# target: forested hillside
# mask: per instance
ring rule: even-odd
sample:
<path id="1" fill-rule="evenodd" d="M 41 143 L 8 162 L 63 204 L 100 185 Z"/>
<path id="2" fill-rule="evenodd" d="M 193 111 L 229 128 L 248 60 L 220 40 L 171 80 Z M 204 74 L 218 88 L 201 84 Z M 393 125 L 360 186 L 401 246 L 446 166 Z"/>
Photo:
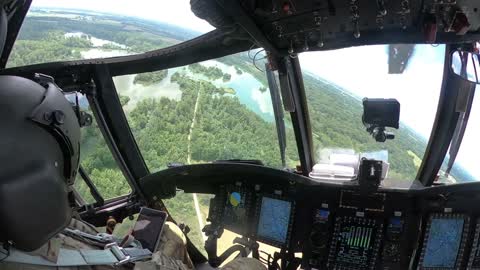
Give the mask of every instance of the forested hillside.
<path id="1" fill-rule="evenodd" d="M 237 95 L 240 90 L 218 86 L 219 82 L 226 83 L 243 74 L 250 74 L 263 85 L 255 91 L 268 93 L 266 76 L 254 66 L 245 53 L 221 58 L 215 61 L 235 68 L 229 73 L 217 67 L 197 63 L 175 70 L 166 70 L 134 75 L 131 84 L 134 89 L 140 85 L 146 89 L 143 96 L 138 92 L 132 93 L 117 85 L 118 91 L 134 136 L 150 171 L 154 172 L 165 168 L 169 162 L 194 163 L 207 162 L 218 159 L 260 159 L 268 166 L 277 167 L 281 165 L 276 129 L 274 123 L 263 118 L 241 101 Z M 188 31 L 137 19 L 114 16 L 99 16 L 78 14 L 72 19 L 38 11 L 41 15 L 27 18 L 8 62 L 8 66 L 19 66 L 52 61 L 81 59 L 84 53 L 93 49 L 105 53 L 120 51 L 125 54 L 143 52 L 177 43 L 194 35 Z M 388 149 L 391 166 L 390 177 L 407 180 L 413 180 L 426 146 L 425 140 L 403 125 L 396 133 L 396 139 L 384 144 L 377 144 L 367 133 L 361 122 L 362 109 L 360 100 L 349 93 L 324 80 L 305 74 L 304 79 L 313 133 L 315 151 L 328 147 L 351 148 L 359 152 Z M 82 130 L 81 164 L 105 198 L 112 198 L 129 193 L 130 189 L 107 147 L 98 128 L 95 124 Z M 180 194 L 166 203 L 171 213 L 179 221 L 188 224 L 192 230 L 189 235 L 197 246 L 202 247 L 202 237 L 198 224 L 191 194 Z M 287 138 L 287 164 L 292 167 L 298 164 L 298 155 L 288 114 L 286 114 Z M 178 98 L 151 94 L 160 83 L 182 92 Z M 79 180 L 76 186 L 89 203 L 93 201 L 86 186 Z M 200 196 L 200 207 L 205 220 L 209 196 Z M 102 39 L 114 42 L 96 46 L 93 38 Z M 67 36 L 71 32 L 84 33 L 79 36 Z"/>

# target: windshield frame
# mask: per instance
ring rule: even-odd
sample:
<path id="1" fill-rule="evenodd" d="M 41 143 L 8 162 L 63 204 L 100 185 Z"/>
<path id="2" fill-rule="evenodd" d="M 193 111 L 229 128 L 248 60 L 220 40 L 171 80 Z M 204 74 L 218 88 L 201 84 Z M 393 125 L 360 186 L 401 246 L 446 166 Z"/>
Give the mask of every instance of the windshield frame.
<path id="1" fill-rule="evenodd" d="M 285 56 L 285 57 L 277 59 L 279 71 L 279 78 L 281 91 L 284 104 L 290 104 L 291 108 L 286 108 L 290 113 L 296 140 L 300 163 L 300 171 L 304 176 L 308 176 L 312 169 L 314 164 L 313 151 L 313 140 L 308 107 L 300 63 L 298 57 Z"/>
<path id="2" fill-rule="evenodd" d="M 205 59 L 209 59 L 218 54 L 214 52 L 200 57 L 190 58 L 184 56 L 207 46 L 201 42 L 212 36 L 218 36 L 220 30 L 215 30 L 197 38 L 171 47 L 152 52 L 136 55 L 119 57 L 107 59 L 90 60 L 50 63 L 7 69 L 1 73 L 6 74 L 15 74 L 30 77 L 32 73 L 40 70 L 45 71 L 57 78 L 66 78 L 71 79 L 71 73 L 83 74 L 87 80 L 92 77 L 90 70 L 95 71 L 96 85 L 107 77 L 110 81 L 112 76 L 116 76 L 135 73 L 148 72 L 194 63 Z M 295 110 L 291 114 L 303 174 L 307 175 L 313 167 L 313 152 L 312 135 L 307 104 L 300 65 L 297 58 L 287 56 L 276 58 L 279 65 L 279 75 L 283 99 L 286 92 L 291 93 Z M 432 144 L 442 146 L 447 149 L 452 136 L 445 137 L 441 142 L 436 142 L 441 133 L 448 133 L 448 130 L 439 130 L 439 121 L 449 115 L 439 114 L 447 104 L 445 100 L 446 74 L 451 74 L 450 57 L 445 57 L 444 73 L 441 92 L 441 101 L 437 109 L 437 113 L 425 155 L 418 173 L 416 179 L 427 185 L 433 183 L 433 176 L 438 172 L 439 166 L 428 167 L 429 162 L 437 162 L 444 157 L 446 150 L 442 152 L 441 158 L 433 158 L 430 153 L 433 148 Z M 126 140 L 120 145 L 134 145 L 127 148 L 138 149 L 135 141 L 131 138 Z M 134 165 L 142 173 L 134 173 L 140 177 L 133 177 L 139 179 L 149 173 L 140 166 Z M 110 94 L 117 92 L 112 84 L 101 91 Z M 130 154 L 137 152 L 136 156 L 137 164 L 144 162 L 137 150 L 129 150 Z M 115 107 L 107 101 L 101 110 L 111 110 Z M 111 115 L 112 119 L 125 118 L 119 103 L 120 109 L 116 112 L 121 112 L 121 117 Z M 446 45 L 446 52 L 449 56 L 453 47 Z M 168 61 L 177 56 L 183 56 L 178 61 Z M 286 66 L 284 61 L 292 61 L 291 67 Z M 118 131 L 122 130 L 114 125 L 110 126 Z M 241 50 L 238 46 L 234 51 Z M 127 123 L 120 125 L 126 127 Z"/>
<path id="3" fill-rule="evenodd" d="M 140 54 L 118 57 L 56 62 L 4 69 L 1 73 L 28 77 L 32 77 L 33 73 L 40 71 L 45 72 L 58 79 L 63 87 L 69 87 L 76 84 L 89 84 L 93 79 L 98 86 L 105 82 L 105 77 L 112 82 L 106 84 L 100 94 L 105 95 L 116 96 L 115 100 L 119 100 L 111 77 L 131 74 L 156 71 L 195 63 L 247 51 L 260 45 L 252 45 L 251 40 L 240 40 L 231 44 L 224 44 L 224 39 L 229 37 L 231 33 L 223 29 L 217 29 L 193 39 L 168 47 Z M 279 73 L 283 97 L 288 91 L 291 95 L 295 110 L 291 114 L 301 166 L 301 170 L 304 175 L 308 175 L 314 165 L 312 135 L 305 92 L 300 64 L 296 55 L 291 56 L 286 52 L 279 52 L 279 55 L 273 56 L 279 65 Z M 139 179 L 149 174 L 135 141 L 132 135 L 120 104 L 114 104 L 106 98 L 99 108 L 103 111 L 116 111 L 116 115 L 110 112 L 105 116 L 108 121 L 107 129 L 111 130 L 113 139 L 122 147 L 120 155 L 125 158 L 126 166 L 130 167 L 132 178 L 138 183 Z M 449 129 L 445 130 L 437 127 L 443 116 L 438 113 L 444 109 L 445 104 L 439 104 L 434 124 L 425 156 L 429 155 L 429 159 L 424 158 L 416 179 L 421 181 L 423 185 L 431 185 L 434 179 L 433 175 L 438 172 L 440 166 L 427 167 L 430 163 L 444 158 L 446 151 L 442 151 L 443 155 L 434 159 L 430 157 L 434 145 L 441 145 L 447 149 L 452 136 L 442 136 L 443 140 L 438 143 L 436 138 L 442 133 L 448 133 Z M 449 57 L 445 57 L 445 66 L 441 94 L 441 98 L 444 102 L 446 76 L 451 70 Z M 454 46 L 446 45 L 446 52 L 451 53 Z M 127 135 L 120 135 L 126 127 L 129 131 Z M 284 63 L 288 60 L 292 62 L 290 67 Z M 76 78 L 72 79 L 72 74 L 76 74 Z"/>
<path id="4" fill-rule="evenodd" d="M 462 79 L 454 73 L 451 64 L 451 55 L 459 48 L 454 44 L 446 44 L 445 49 L 444 66 L 439 100 L 435 117 L 425 153 L 415 179 L 411 179 L 417 181 L 424 186 L 431 186 L 437 178 L 440 168 L 452 141 L 459 117 L 456 106 L 457 102 L 457 94 L 459 90 L 465 87 L 470 87 L 475 86 L 475 84 Z M 309 124 L 308 131 L 311 139 L 312 134 L 311 126 Z M 314 152 L 312 143 L 309 154 Z M 308 119 L 308 110 L 303 112 Z M 310 173 L 312 167 L 307 167 Z M 303 107 L 308 108 L 306 102 Z"/>
<path id="5" fill-rule="evenodd" d="M 452 74 L 451 70 L 447 69 L 450 59 L 449 51 L 452 46 L 445 44 L 445 46 L 422 44 L 404 44 L 411 47 L 411 53 L 405 61 L 406 65 L 415 64 L 410 70 L 404 70 L 393 75 L 387 74 L 387 59 L 389 69 L 391 64 L 391 58 L 383 55 L 384 49 L 388 54 L 388 49 L 397 45 L 395 44 L 385 44 L 381 46 L 371 45 L 345 48 L 338 50 L 315 52 L 306 52 L 300 56 L 302 65 L 307 67 L 305 79 L 307 93 L 316 92 L 311 89 L 318 89 L 318 93 L 322 92 L 320 86 L 314 87 L 309 82 L 309 76 L 318 80 L 324 80 L 327 85 L 333 85 L 353 98 L 352 105 L 358 105 L 361 110 L 362 97 L 375 98 L 399 98 L 403 112 L 398 130 L 391 129 L 397 138 L 385 143 L 377 142 L 367 134 L 365 124 L 362 125 L 361 112 L 356 112 L 354 117 L 350 116 L 348 120 L 361 127 L 364 133 L 357 126 L 353 135 L 346 139 L 355 140 L 357 135 L 363 137 L 354 143 L 347 140 L 338 139 L 335 141 L 326 131 L 322 138 L 319 134 L 323 131 L 318 128 L 321 127 L 338 131 L 344 128 L 349 130 L 350 124 L 346 125 L 340 121 L 335 121 L 335 125 L 329 125 L 329 119 L 321 118 L 323 124 L 319 126 L 320 121 L 315 119 L 319 115 L 329 115 L 325 112 L 330 108 L 328 103 L 311 108 L 312 131 L 317 143 L 311 150 L 314 155 L 314 164 L 321 163 L 326 164 L 326 153 L 320 153 L 320 149 L 329 148 L 333 150 L 343 151 L 355 148 L 356 152 L 351 155 L 358 157 L 370 151 L 385 150 L 394 153 L 406 149 L 398 155 L 381 155 L 376 158 L 387 160 L 389 171 L 385 177 L 390 180 L 397 180 L 420 181 L 425 186 L 428 181 L 418 177 L 423 156 L 427 156 L 427 147 L 435 128 L 433 124 L 437 121 L 438 102 L 440 95 L 446 95 L 444 90 L 446 74 Z M 369 76 L 373 71 L 359 73 L 348 76 L 349 73 L 368 63 L 351 60 L 351 68 L 339 69 L 332 65 L 332 60 L 337 60 L 340 54 L 351 56 L 359 53 L 364 53 L 364 59 L 374 59 L 376 64 L 372 68 L 382 76 L 378 80 Z M 397 162 L 409 149 L 404 143 L 408 133 L 419 142 L 411 150 L 419 153 L 414 154 L 417 159 L 408 166 L 408 172 L 401 175 L 395 170 L 406 163 Z M 422 63 L 418 59 L 435 63 L 431 71 L 417 81 L 417 76 L 411 76 L 414 70 L 421 72 Z M 417 95 L 413 92 L 406 92 L 397 96 L 397 92 L 408 84 L 412 89 L 425 88 L 423 92 Z M 397 85 L 388 90 L 388 85 L 382 79 L 388 78 L 387 82 L 392 83 L 388 76 L 392 76 L 392 80 L 400 79 L 407 83 Z M 412 111 L 415 120 L 418 112 L 428 121 L 412 121 Z M 418 99 L 419 95 L 425 97 L 426 93 L 433 99 L 424 100 Z M 341 106 L 333 106 L 337 110 L 353 112 Z M 323 68 L 316 68 L 315 64 L 323 61 Z M 377 90 L 366 91 L 366 87 L 373 88 Z M 370 147 L 357 146 L 368 143 Z M 382 53 L 382 57 L 377 57 L 376 52 Z M 345 83 L 345 78 L 351 77 L 349 82 Z M 354 177 L 358 177 L 357 166 Z M 310 62 L 305 60 L 311 56 Z M 306 54 L 313 54 L 307 58 Z M 339 96 L 338 101 L 344 99 Z M 313 103 L 308 100 L 309 106 Z M 426 56 L 422 56 L 423 51 Z M 432 91 L 424 91 L 428 89 Z M 410 102 L 413 98 L 414 102 Z"/>
<path id="6" fill-rule="evenodd" d="M 455 74 L 451 65 L 451 57 L 460 45 L 457 44 L 446 44 L 444 70 L 439 102 L 434 123 L 426 151 L 416 178 L 425 186 L 429 186 L 433 185 L 437 178 L 442 164 L 447 154 L 454 135 L 459 120 L 460 112 L 457 107 L 457 103 L 459 98 L 458 92 L 462 89 L 467 89 L 476 86 L 475 83 L 465 80 Z"/>
<path id="7" fill-rule="evenodd" d="M 148 72 L 195 63 L 204 59 L 212 59 L 212 54 L 202 56 L 201 59 L 184 57 L 194 51 L 200 50 L 196 46 L 204 48 L 205 44 L 200 44 L 205 38 L 218 35 L 219 30 L 215 30 L 192 40 L 160 50 L 139 55 L 125 56 L 107 59 L 90 60 L 50 63 L 7 69 L 1 73 L 22 75 L 28 77 L 38 70 L 47 71 L 55 77 L 71 79 L 71 73 L 83 74 L 87 81 L 94 77 L 96 86 L 106 83 L 104 77 L 111 81 L 113 76 L 129 74 L 139 71 Z M 291 114 L 301 166 L 301 170 L 304 175 L 308 175 L 314 164 L 313 154 L 312 133 L 301 69 L 298 58 L 287 56 L 276 58 L 279 70 L 280 84 L 284 105 L 286 93 L 290 93 L 294 109 Z M 441 158 L 433 158 L 431 152 L 434 146 L 443 145 L 442 149 L 448 147 L 451 137 L 442 136 L 443 140 L 437 143 L 437 137 L 444 133 L 448 135 L 448 130 L 442 130 L 438 122 L 446 116 L 438 114 L 446 104 L 445 96 L 446 74 L 451 74 L 450 58 L 445 56 L 445 63 L 440 102 L 434 124 L 425 155 L 428 159 L 424 158 L 416 179 L 424 185 L 431 185 L 439 169 L 438 162 L 444 158 L 446 151 L 441 151 Z M 131 159 L 127 164 L 133 161 L 136 172 L 132 173 L 137 181 L 150 173 L 145 168 L 143 158 L 139 152 L 135 141 L 132 135 L 127 135 L 131 138 L 122 138 L 116 143 L 130 149 L 122 155 Z M 109 102 L 108 98 L 102 106 L 102 110 L 116 110 L 118 114 L 109 116 L 114 121 L 119 123 L 109 125 L 109 129 L 115 129 L 112 133 L 116 137 L 122 132 L 119 126 L 128 127 L 125 116 L 120 104 L 110 104 L 112 95 L 116 95 L 116 90 L 112 82 L 98 93 L 111 95 Z M 446 52 L 449 56 L 453 47 L 446 45 Z M 174 57 L 182 55 L 182 59 L 174 61 L 168 61 Z M 436 162 L 434 166 L 426 166 L 431 162 Z M 122 61 L 127 57 L 131 61 Z M 238 46 L 234 51 L 241 50 Z M 123 121 L 118 119 L 123 117 Z"/>

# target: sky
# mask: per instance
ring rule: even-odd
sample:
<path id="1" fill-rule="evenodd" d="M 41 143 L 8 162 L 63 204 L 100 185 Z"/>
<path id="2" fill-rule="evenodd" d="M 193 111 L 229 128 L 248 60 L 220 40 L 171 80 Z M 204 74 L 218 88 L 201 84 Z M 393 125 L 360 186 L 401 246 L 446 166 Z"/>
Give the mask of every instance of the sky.
<path id="1" fill-rule="evenodd" d="M 429 138 L 436 112 L 443 71 L 444 46 L 418 45 L 404 73 L 395 75 L 388 74 L 388 52 L 386 46 L 364 46 L 331 51 L 302 53 L 299 57 L 303 69 L 337 84 L 361 97 L 380 98 L 397 98 L 401 104 L 401 121 L 415 130 L 425 138 Z M 67 0 L 33 0 L 32 7 L 56 7 L 81 9 L 132 16 L 168 23 L 204 33 L 215 29 L 206 22 L 198 18 L 191 12 L 189 0 L 79 0 L 75 1 Z M 480 95 L 475 99 L 469 125 L 457 160 L 475 176 L 480 177 L 480 167 L 475 162 L 477 144 L 475 138 L 480 138 L 480 129 L 475 124 L 480 122 Z"/>

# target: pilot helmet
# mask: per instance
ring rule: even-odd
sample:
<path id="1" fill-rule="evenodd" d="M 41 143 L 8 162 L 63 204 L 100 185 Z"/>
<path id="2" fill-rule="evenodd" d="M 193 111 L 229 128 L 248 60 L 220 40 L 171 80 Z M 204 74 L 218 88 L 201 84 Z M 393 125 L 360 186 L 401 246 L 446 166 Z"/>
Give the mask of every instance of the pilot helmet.
<path id="1" fill-rule="evenodd" d="M 79 163 L 80 149 L 80 128 L 77 116 L 71 105 L 53 80 L 38 80 L 41 84 L 25 78 L 14 76 L 0 76 L 0 225 L 0 242 L 13 244 L 15 248 L 26 251 L 31 251 L 40 247 L 69 224 L 72 216 L 71 204 L 72 200 L 71 191 L 76 175 Z"/>

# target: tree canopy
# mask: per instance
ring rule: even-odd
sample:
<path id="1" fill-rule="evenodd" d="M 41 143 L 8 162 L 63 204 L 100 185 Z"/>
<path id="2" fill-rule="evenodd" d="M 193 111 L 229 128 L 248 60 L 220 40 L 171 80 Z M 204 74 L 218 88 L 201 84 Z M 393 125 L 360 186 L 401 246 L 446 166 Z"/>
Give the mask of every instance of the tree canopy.
<path id="1" fill-rule="evenodd" d="M 168 70 L 159 70 L 161 71 L 150 72 L 138 74 L 135 76 L 134 83 L 138 83 L 144 85 L 149 85 L 157 83 L 161 81 L 166 78 L 168 74 Z"/>
<path id="2" fill-rule="evenodd" d="M 210 66 L 208 67 L 198 63 L 193 63 L 195 64 L 191 64 L 188 66 L 189 70 L 195 73 L 204 75 L 207 79 L 212 80 L 223 79 L 224 83 L 230 80 L 231 79 L 231 75 L 226 73 L 224 74 L 221 69 L 215 66 Z"/>

